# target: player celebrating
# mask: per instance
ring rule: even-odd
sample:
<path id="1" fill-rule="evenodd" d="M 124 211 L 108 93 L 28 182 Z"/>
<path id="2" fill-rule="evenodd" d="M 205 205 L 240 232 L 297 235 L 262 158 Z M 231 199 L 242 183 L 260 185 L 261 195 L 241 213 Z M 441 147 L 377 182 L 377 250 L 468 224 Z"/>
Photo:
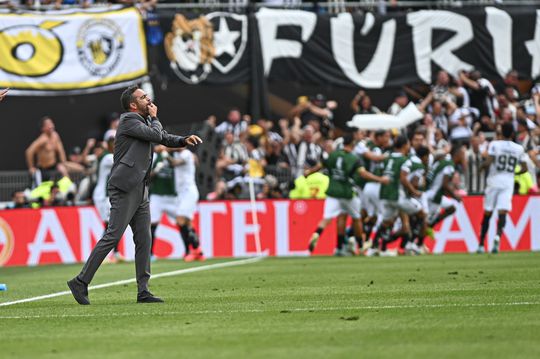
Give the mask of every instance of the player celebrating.
<path id="1" fill-rule="evenodd" d="M 422 197 L 424 196 L 424 192 L 426 185 L 426 172 L 429 167 L 430 156 L 431 154 L 429 150 L 426 146 L 420 145 L 415 148 L 415 154 L 410 155 L 409 163 L 405 163 L 409 169 L 409 173 L 407 179 L 416 190 L 422 192 Z M 410 216 L 409 217 L 409 222 L 412 237 L 410 242 L 407 245 L 406 250 L 411 254 L 421 254 L 422 252 L 423 240 L 425 236 L 427 224 L 425 215 L 426 211 L 425 207 L 423 207 L 424 210 Z"/>
<path id="2" fill-rule="evenodd" d="M 390 178 L 390 183 L 381 186 L 380 197 L 382 201 L 382 213 L 383 221 L 376 234 L 374 240 L 374 249 L 378 248 L 379 238 L 383 239 L 381 255 L 390 254 L 386 252 L 386 245 L 399 237 L 397 236 L 391 238 L 389 233 L 396 218 L 401 213 L 402 226 L 399 235 L 402 239 L 401 246 L 402 251 L 411 240 L 411 233 L 407 215 L 414 215 L 422 219 L 424 215 L 420 201 L 418 199 L 422 194 L 409 182 L 409 174 L 411 173 L 412 163 L 408 156 L 409 150 L 409 140 L 404 136 L 398 136 L 395 141 L 394 146 L 394 151 L 385 161 L 383 175 Z"/>
<path id="3" fill-rule="evenodd" d="M 428 189 L 425 195 L 427 201 L 427 205 L 429 216 L 428 221 L 429 231 L 429 236 L 433 238 L 433 227 L 446 218 L 455 213 L 456 209 L 455 203 L 462 201 L 461 196 L 456 193 L 456 189 L 452 182 L 452 178 L 455 171 L 455 164 L 462 162 L 465 152 L 463 146 L 458 145 L 454 145 L 451 150 L 450 154 L 438 154 L 428 174 Z"/>
<path id="4" fill-rule="evenodd" d="M 360 224 L 360 205 L 358 197 L 355 196 L 352 183 L 354 174 L 358 172 L 363 177 L 367 179 L 384 183 L 388 183 L 388 178 L 376 176 L 366 171 L 360 159 L 352 153 L 354 146 L 354 140 L 352 134 L 346 134 L 343 138 L 343 149 L 337 150 L 331 153 L 327 159 L 313 168 L 306 170 L 306 176 L 323 168 L 328 169 L 330 179 L 329 186 L 326 192 L 327 197 L 325 201 L 323 218 L 320 222 L 316 230 L 312 235 L 309 244 L 309 251 L 313 252 L 321 233 L 333 219 L 343 214 L 350 215 L 353 220 L 353 226 L 357 242 L 361 243 L 362 239 L 362 228 Z M 336 249 L 336 255 L 344 255 L 345 239 L 345 221 L 340 220 L 338 230 L 338 239 Z"/>
<path id="5" fill-rule="evenodd" d="M 155 238 L 155 231 L 163 213 L 175 218 L 180 234 L 185 246 L 184 261 L 205 260 L 199 246 L 199 240 L 191 224 L 199 196 L 198 190 L 195 181 L 195 162 L 193 154 L 189 150 L 183 149 L 170 155 L 165 146 L 157 146 L 152 175 L 151 193 L 150 200 L 152 238 Z"/>
<path id="6" fill-rule="evenodd" d="M 151 174 L 151 182 L 149 190 L 150 194 L 151 233 L 152 235 L 152 257 L 154 257 L 154 253 L 155 231 L 164 212 L 174 218 L 177 206 L 177 194 L 175 186 L 174 174 L 174 170 L 167 159 L 170 155 L 165 146 L 159 145 L 154 148 L 153 166 Z"/>
<path id="7" fill-rule="evenodd" d="M 181 234 L 186 245 L 186 257 L 183 259 L 188 262 L 196 260 L 203 261 L 205 258 L 200 248 L 199 238 L 192 225 L 193 218 L 196 211 L 199 198 L 199 194 L 196 182 L 196 159 L 194 154 L 185 147 L 179 151 L 175 152 L 170 162 L 174 168 L 175 174 L 175 181 L 179 204 L 176 213 L 177 224 L 181 229 Z"/>
<path id="8" fill-rule="evenodd" d="M 361 211 L 366 239 L 366 247 L 369 247 L 370 239 L 373 228 L 377 222 L 380 202 L 379 196 L 380 188 L 380 182 L 373 181 L 357 176 L 356 180 L 357 184 L 362 190 L 362 209 Z M 377 130 L 374 135 L 374 140 L 362 146 L 359 143 L 355 148 L 355 153 L 363 158 L 366 169 L 371 173 L 377 175 L 381 175 L 383 170 L 383 162 L 387 155 L 385 152 L 389 145 L 390 137 L 390 133 L 385 130 Z"/>
<path id="9" fill-rule="evenodd" d="M 488 156 L 483 165 L 484 168 L 489 168 L 484 200 L 484 215 L 481 226 L 480 242 L 477 253 L 485 253 L 485 239 L 489 226 L 490 219 L 493 211 L 498 210 L 498 217 L 497 230 L 492 249 L 492 253 L 498 253 L 500 241 L 500 237 L 505 226 L 507 213 L 511 211 L 512 207 L 512 197 L 514 189 L 514 176 L 527 172 L 526 154 L 522 146 L 512 141 L 514 130 L 512 123 L 508 122 L 501 125 L 501 130 L 502 140 L 495 140 L 490 143 L 488 149 Z M 519 163 L 521 167 L 519 172 L 515 173 L 515 168 Z"/>

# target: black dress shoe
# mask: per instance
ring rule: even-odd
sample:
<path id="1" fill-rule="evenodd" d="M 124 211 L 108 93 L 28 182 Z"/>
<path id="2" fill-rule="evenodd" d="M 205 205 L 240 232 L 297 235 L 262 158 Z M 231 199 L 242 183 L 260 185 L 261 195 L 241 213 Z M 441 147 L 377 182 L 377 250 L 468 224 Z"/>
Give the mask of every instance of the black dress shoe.
<path id="1" fill-rule="evenodd" d="M 88 286 L 77 278 L 78 277 L 76 277 L 71 280 L 67 282 L 67 284 L 73 296 L 78 303 L 82 305 L 89 305 L 90 303 L 89 299 L 88 298 Z"/>
<path id="2" fill-rule="evenodd" d="M 151 293 L 147 291 L 141 293 L 139 293 L 137 297 L 137 303 L 163 303 L 164 301 L 160 298 L 155 296 Z"/>

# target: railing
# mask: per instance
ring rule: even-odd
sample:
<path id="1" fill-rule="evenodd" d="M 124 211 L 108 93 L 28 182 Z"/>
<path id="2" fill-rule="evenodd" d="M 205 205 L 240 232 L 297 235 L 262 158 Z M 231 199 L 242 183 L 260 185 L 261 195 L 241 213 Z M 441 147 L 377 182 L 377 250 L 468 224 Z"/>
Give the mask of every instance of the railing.
<path id="1" fill-rule="evenodd" d="M 293 176 L 290 169 L 277 166 L 270 166 L 270 165 L 265 167 L 265 174 L 274 176 L 277 179 L 280 184 L 283 183 L 288 183 L 294 180 Z"/>
<path id="2" fill-rule="evenodd" d="M 161 9 L 193 9 L 198 8 L 221 9 L 241 8 L 245 9 L 250 8 L 258 9 L 263 7 L 274 8 L 303 9 L 311 9 L 315 7 L 322 9 L 334 9 L 338 6 L 348 9 L 358 9 L 371 10 L 379 7 L 408 9 L 411 8 L 454 8 L 480 6 L 540 6 L 540 0 L 440 0 L 436 1 L 428 0 L 398 1 L 392 5 L 391 1 L 369 0 L 362 1 L 326 1 L 322 2 L 312 1 L 285 1 L 280 4 L 275 4 L 262 2 L 236 1 L 222 2 L 208 1 L 204 1 L 197 3 L 160 3 L 156 6 Z"/>
<path id="3" fill-rule="evenodd" d="M 32 184 L 32 179 L 30 175 L 27 171 L 0 171 L 0 209 L 4 207 L 1 203 L 7 203 L 11 201 L 13 192 L 18 191 L 23 191 L 30 188 Z M 264 168 L 265 172 L 265 176 L 270 175 L 276 178 L 280 190 L 289 189 L 289 185 L 296 179 L 292 176 L 291 169 L 272 165 L 269 165 Z M 213 190 L 214 186 L 212 184 L 205 190 L 203 183 L 198 183 L 201 198 L 205 198 L 207 193 Z M 78 185 L 85 176 L 84 174 L 72 174 L 71 179 Z M 483 194 L 479 192 L 471 192 L 467 193 L 470 195 Z M 468 187 L 466 183 L 464 187 Z"/>
<path id="4" fill-rule="evenodd" d="M 28 171 L 0 171 L 0 202 L 4 202 L 11 201 L 13 192 L 18 191 L 23 191 L 27 189 L 31 189 L 32 185 L 32 177 Z M 72 181 L 78 185 L 85 176 L 84 174 L 71 174 L 70 177 Z"/>
<path id="5" fill-rule="evenodd" d="M 424 0 L 412 0 L 398 1 L 392 5 L 392 1 L 375 0 L 353 1 L 323 1 L 319 2 L 315 1 L 284 1 L 278 4 L 261 2 L 239 1 L 232 0 L 221 2 L 217 1 L 185 2 L 181 3 L 167 2 L 159 3 L 157 8 L 200 8 L 204 7 L 209 8 L 218 8 L 241 7 L 245 8 L 252 7 L 257 8 L 266 7 L 289 8 L 311 8 L 314 6 L 321 8 L 330 8 L 336 6 L 336 4 L 342 4 L 349 8 L 371 8 L 383 5 L 396 8 L 414 8 L 437 7 L 457 7 L 480 6 L 533 6 L 540 5 L 540 0 Z"/>
<path id="6" fill-rule="evenodd" d="M 13 191 L 22 191 L 30 187 L 32 183 L 32 179 L 28 171 L 2 171 L 0 174 L 0 201 L 2 202 L 11 200 Z"/>
<path id="7" fill-rule="evenodd" d="M 23 191 L 32 187 L 32 178 L 28 171 L 0 171 L 0 202 L 7 202 L 11 201 L 13 192 L 18 191 Z M 265 174 L 274 176 L 278 181 L 280 183 L 288 183 L 293 180 L 291 173 L 289 169 L 275 166 L 267 166 L 265 169 Z M 78 185 L 85 176 L 84 174 L 71 174 L 71 179 Z"/>

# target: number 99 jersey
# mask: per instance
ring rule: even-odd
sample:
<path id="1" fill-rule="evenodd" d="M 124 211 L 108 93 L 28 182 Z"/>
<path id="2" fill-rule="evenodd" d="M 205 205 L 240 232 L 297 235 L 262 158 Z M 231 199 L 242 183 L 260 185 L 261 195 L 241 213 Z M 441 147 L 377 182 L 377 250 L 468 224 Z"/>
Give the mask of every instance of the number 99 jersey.
<path id="1" fill-rule="evenodd" d="M 503 140 L 497 140 L 490 143 L 488 149 L 488 155 L 494 157 L 490 167 L 487 182 L 487 186 L 493 188 L 514 188 L 514 176 L 516 166 L 521 163 L 526 161 L 526 155 L 523 147 L 515 142 Z"/>

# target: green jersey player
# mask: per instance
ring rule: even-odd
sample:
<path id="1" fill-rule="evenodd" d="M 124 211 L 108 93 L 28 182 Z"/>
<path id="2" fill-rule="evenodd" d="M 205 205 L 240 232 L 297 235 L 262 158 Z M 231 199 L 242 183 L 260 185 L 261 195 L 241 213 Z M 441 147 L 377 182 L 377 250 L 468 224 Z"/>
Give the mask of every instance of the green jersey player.
<path id="1" fill-rule="evenodd" d="M 408 179 L 412 186 L 417 190 L 422 192 L 422 198 L 424 197 L 426 185 L 426 173 L 429 166 L 430 157 L 431 153 L 427 147 L 422 145 L 415 148 L 415 154 L 410 155 L 411 164 Z M 411 254 L 420 254 L 424 251 L 422 249 L 427 226 L 425 212 L 426 214 L 426 208 L 423 201 L 422 203 L 424 211 L 420 212 L 420 216 L 416 215 L 409 216 L 409 223 L 412 235 L 411 242 L 407 243 L 405 250 Z"/>
<path id="2" fill-rule="evenodd" d="M 177 204 L 176 199 L 177 195 L 175 185 L 174 170 L 167 159 L 170 155 L 165 146 L 160 145 L 155 147 L 155 152 L 153 157 L 151 177 L 151 181 L 149 189 L 150 197 L 149 195 L 151 222 L 152 248 L 151 252 L 154 257 L 154 249 L 155 235 L 157 227 L 161 218 L 164 213 L 174 218 Z"/>
<path id="3" fill-rule="evenodd" d="M 326 192 L 327 197 L 325 201 L 324 210 L 324 215 L 317 228 L 311 237 L 309 245 L 310 252 L 314 251 L 316 245 L 320 235 L 330 222 L 335 218 L 341 217 L 338 223 L 338 238 L 336 250 L 336 255 L 343 255 L 345 243 L 345 223 L 346 215 L 350 215 L 353 220 L 353 225 L 357 241 L 361 241 L 362 235 L 362 228 L 360 224 L 360 205 L 358 197 L 354 195 L 353 178 L 356 173 L 365 178 L 383 183 L 388 183 L 388 178 L 373 175 L 365 169 L 360 159 L 352 153 L 354 146 L 354 140 L 352 134 L 346 134 L 343 138 L 343 149 L 332 152 L 324 162 L 306 171 L 306 176 L 323 168 L 328 170 L 330 180 L 328 188 Z"/>
<path id="4" fill-rule="evenodd" d="M 428 186 L 425 195 L 429 215 L 428 220 L 428 227 L 429 225 L 428 235 L 433 238 L 433 227 L 441 221 L 455 213 L 456 209 L 456 203 L 462 201 L 461 196 L 457 194 L 456 189 L 452 182 L 452 178 L 455 172 L 455 165 L 462 162 L 464 155 L 464 150 L 463 146 L 454 145 L 450 154 L 444 155 L 437 155 L 435 161 L 428 172 L 427 181 Z"/>
<path id="5" fill-rule="evenodd" d="M 195 180 L 195 159 L 193 154 L 188 150 L 173 151 L 171 155 L 165 146 L 156 146 L 151 174 L 150 197 L 151 233 L 154 241 L 157 227 L 163 214 L 175 219 L 179 232 L 185 247 L 184 261 L 203 260 L 205 259 L 200 248 L 200 242 L 192 224 L 193 216 L 197 206 L 199 195 Z"/>
<path id="6" fill-rule="evenodd" d="M 383 162 L 388 155 L 387 151 L 390 141 L 390 133 L 386 130 L 377 130 L 374 134 L 373 140 L 364 145 L 356 145 L 354 152 L 364 160 L 365 167 L 370 173 L 381 176 L 383 170 Z M 369 241 L 373 228 L 377 222 L 379 211 L 380 213 L 380 200 L 379 198 L 380 186 L 379 182 L 367 180 L 357 175 L 357 185 L 362 189 L 361 194 L 363 227 L 367 241 L 366 247 L 369 247 Z"/>
<path id="7" fill-rule="evenodd" d="M 386 253 L 386 245 L 393 240 L 388 235 L 397 216 L 401 214 L 402 226 L 399 236 L 403 238 L 400 248 L 404 249 L 406 245 L 411 239 L 410 227 L 408 220 L 408 215 L 415 215 L 422 218 L 423 214 L 422 205 L 418 199 L 422 194 L 414 187 L 409 180 L 409 174 L 411 173 L 412 163 L 408 155 L 410 146 L 408 139 L 404 136 L 398 136 L 394 143 L 394 151 L 385 161 L 384 170 L 383 175 L 390 178 L 390 183 L 381 186 L 380 195 L 381 200 L 383 221 L 375 236 L 374 243 L 375 250 L 378 248 L 378 243 L 381 237 L 383 238 L 382 248 L 383 252 L 380 254 Z"/>

